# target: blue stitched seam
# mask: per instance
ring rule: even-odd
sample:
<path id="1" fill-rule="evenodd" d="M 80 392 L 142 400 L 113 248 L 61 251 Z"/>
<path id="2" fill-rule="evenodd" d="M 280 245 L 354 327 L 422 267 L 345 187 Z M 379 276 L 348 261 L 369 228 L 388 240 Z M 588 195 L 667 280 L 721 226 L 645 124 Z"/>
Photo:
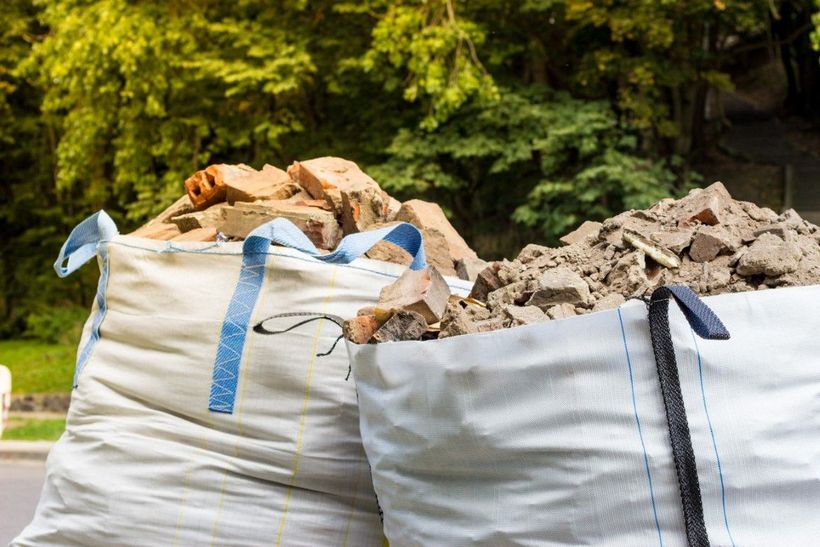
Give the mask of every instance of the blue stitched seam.
<path id="1" fill-rule="evenodd" d="M 632 365 L 627 343 L 621 309 L 617 309 L 628 368 L 631 391 L 633 410 L 642 449 L 650 494 L 653 513 L 660 547 L 664 546 L 660 527 L 655 498 L 652 477 L 647 454 L 637 407 Z"/>
<path id="2" fill-rule="evenodd" d="M 265 278 L 267 257 L 265 254 L 245 254 L 243 260 L 238 282 L 228 307 L 222 327 L 213 370 L 211 390 L 209 398 L 209 408 L 211 411 L 232 414 L 234 406 L 241 363 L 250 320 Z"/>
<path id="3" fill-rule="evenodd" d="M 703 406 L 705 415 L 709 429 L 715 455 L 721 490 L 722 507 L 725 527 L 732 546 L 736 547 L 736 545 L 729 527 L 727 512 L 725 488 L 721 462 L 716 442 L 716 438 L 713 427 L 708 408 L 705 392 L 704 378 L 701 354 L 695 333 L 691 328 L 692 334 L 697 356 L 698 367 Z"/>
<path id="4" fill-rule="evenodd" d="M 92 324 L 92 330 L 89 338 L 82 350 L 77 360 L 73 382 L 73 389 L 78 386 L 80 373 L 90 358 L 92 351 L 100 338 L 100 328 L 107 311 L 106 293 L 107 289 L 109 274 L 109 255 L 107 247 L 98 243 L 98 251 L 103 261 L 103 265 L 96 296 L 98 310 Z"/>

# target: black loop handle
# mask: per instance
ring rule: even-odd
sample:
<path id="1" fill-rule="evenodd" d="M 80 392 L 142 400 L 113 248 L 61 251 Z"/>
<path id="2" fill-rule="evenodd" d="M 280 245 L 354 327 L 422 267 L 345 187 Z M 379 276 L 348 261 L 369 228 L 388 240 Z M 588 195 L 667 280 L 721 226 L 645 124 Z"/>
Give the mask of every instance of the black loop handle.
<path id="1" fill-rule="evenodd" d="M 728 330 L 710 308 L 704 304 L 692 290 L 682 284 L 658 288 L 652 295 L 649 306 L 649 322 L 651 338 L 666 415 L 672 453 L 678 480 L 687 537 L 689 547 L 709 547 L 710 543 L 706 529 L 696 463 L 684 401 L 682 395 L 678 371 L 668 318 L 669 300 L 674 300 L 679 306 L 691 327 L 701 338 L 723 340 L 730 338 Z"/>

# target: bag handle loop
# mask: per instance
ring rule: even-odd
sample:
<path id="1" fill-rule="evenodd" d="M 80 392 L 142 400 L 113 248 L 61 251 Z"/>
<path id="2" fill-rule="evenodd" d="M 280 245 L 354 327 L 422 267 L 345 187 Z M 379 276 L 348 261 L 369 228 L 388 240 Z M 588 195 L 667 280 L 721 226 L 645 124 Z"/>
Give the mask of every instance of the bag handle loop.
<path id="1" fill-rule="evenodd" d="M 272 242 L 304 252 L 321 261 L 339 264 L 348 264 L 365 253 L 380 241 L 387 241 L 395 244 L 409 253 L 413 259 L 410 268 L 414 270 L 423 269 L 426 265 L 426 261 L 421 234 L 415 226 L 407 223 L 400 223 L 375 230 L 348 235 L 340 243 L 335 251 L 322 256 L 315 246 L 305 234 L 291 222 L 284 218 L 277 218 L 254 229 L 246 238 L 243 247 L 243 253 L 265 253 Z"/>
<path id="2" fill-rule="evenodd" d="M 54 266 L 55 271 L 60 278 L 64 278 L 70 275 L 97 254 L 97 244 L 101 241 L 110 239 L 119 234 L 115 223 L 103 209 L 79 223 L 71 232 L 69 236 L 62 246 Z"/>
<path id="3" fill-rule="evenodd" d="M 405 249 L 413 258 L 410 269 L 420 269 L 426 266 L 426 262 L 421 233 L 412 224 L 402 223 L 371 231 L 352 234 L 344 238 L 334 252 L 322 256 L 311 241 L 291 222 L 283 218 L 277 218 L 253 230 L 243 243 L 243 260 L 238 282 L 226 313 L 221 332 L 214 365 L 209 400 L 209 410 L 229 414 L 233 412 L 242 357 L 252 315 L 264 281 L 267 253 L 272 242 L 299 250 L 320 261 L 338 264 L 348 264 L 382 240 L 391 242 Z"/>
<path id="4" fill-rule="evenodd" d="M 696 462 L 679 376 L 668 316 L 669 302 L 674 301 L 680 308 L 693 331 L 702 338 L 712 340 L 728 340 L 731 334 L 714 312 L 690 289 L 683 285 L 670 285 L 656 289 L 650 299 L 648 315 L 651 339 L 665 411 L 673 460 L 677 474 L 688 547 L 709 547 L 710 543 L 705 522 Z"/>

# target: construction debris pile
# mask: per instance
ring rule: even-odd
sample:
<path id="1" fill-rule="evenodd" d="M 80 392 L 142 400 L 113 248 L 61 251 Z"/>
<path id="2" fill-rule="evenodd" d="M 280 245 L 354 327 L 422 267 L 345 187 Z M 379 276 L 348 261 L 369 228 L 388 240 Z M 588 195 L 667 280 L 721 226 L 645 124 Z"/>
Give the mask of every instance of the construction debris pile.
<path id="1" fill-rule="evenodd" d="M 258 171 L 246 165 L 214 164 L 196 173 L 184 182 L 187 193 L 154 219 L 129 235 L 159 240 L 192 241 L 241 240 L 258 226 L 278 217 L 286 218 L 299 227 L 320 250 L 333 250 L 346 234 L 380 228 L 394 222 L 410 222 L 422 231 L 427 259 L 443 274 L 473 280 L 485 265 L 452 226 L 438 204 L 415 200 L 401 203 L 384 192 L 375 181 L 350 161 L 334 157 L 322 157 L 292 164 L 286 172 L 268 164 Z M 366 254 L 370 258 L 409 265 L 413 259 L 404 250 L 388 242 L 381 242 Z"/>
<path id="2" fill-rule="evenodd" d="M 681 200 L 665 199 L 648 209 L 627 211 L 601 223 L 588 221 L 562 239 L 560 249 L 528 244 L 514 261 L 493 262 L 480 272 L 468 299 L 452 298 L 435 267 L 419 272 L 409 272 L 382 291 L 378 307 L 361 311 L 358 317 L 349 321 L 344 331 L 350 340 L 361 343 L 438 338 L 495 330 L 615 308 L 629 298 L 648 296 L 657 287 L 669 284 L 685 284 L 701 295 L 709 295 L 820 283 L 820 230 L 791 210 L 780 215 L 769 209 L 733 199 L 719 181 L 704 189 L 694 190 Z"/>

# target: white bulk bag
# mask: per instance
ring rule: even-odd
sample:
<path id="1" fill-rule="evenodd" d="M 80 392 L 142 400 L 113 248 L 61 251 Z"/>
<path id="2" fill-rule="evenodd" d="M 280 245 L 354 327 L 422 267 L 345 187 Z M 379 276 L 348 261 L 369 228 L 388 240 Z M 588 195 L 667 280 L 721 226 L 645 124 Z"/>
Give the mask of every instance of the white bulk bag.
<path id="1" fill-rule="evenodd" d="M 650 328 L 645 304 L 631 300 L 619 309 L 511 329 L 431 341 L 348 346 L 359 396 L 362 435 L 384 517 L 385 533 L 392 546 L 538 545 L 543 546 L 594 545 L 612 547 L 703 545 L 803 547 L 820 543 L 820 335 L 820 285 L 716 296 L 703 299 L 731 333 L 729 340 L 704 340 L 693 333 L 720 335 L 720 324 L 691 292 L 682 307 L 670 306 L 671 337 L 664 340 L 657 322 Z M 667 415 L 674 378 L 678 374 L 683 403 Z M 653 306 L 667 306 L 671 293 L 653 295 Z M 686 456 L 685 431 L 690 432 L 691 461 Z M 698 497 L 702 515 L 698 532 Z M 667 383 L 662 393 L 659 377 Z"/>
<path id="2" fill-rule="evenodd" d="M 11 545 L 20 546 L 65 545 L 216 545 L 381 546 L 383 535 L 377 504 L 359 434 L 355 386 L 348 380 L 349 363 L 332 316 L 353 317 L 359 308 L 376 303 L 380 287 L 405 271 L 403 266 L 355 258 L 382 236 L 408 249 L 416 257 L 415 268 L 423 264 L 419 233 L 408 224 L 348 237 L 332 255 L 319 256 L 310 241 L 292 225 L 279 219 L 254 231 L 244 243 L 183 243 L 154 241 L 118 235 L 111 219 L 101 212 L 74 229 L 55 267 L 64 276 L 98 253 L 102 273 L 96 301 L 82 338 L 66 432 L 55 445 L 48 459 L 46 483 L 32 522 Z M 455 292 L 469 291 L 469 283 L 450 279 Z M 253 331 L 253 327 L 264 321 L 268 336 Z M 271 240 L 301 249 L 270 247 Z"/>

